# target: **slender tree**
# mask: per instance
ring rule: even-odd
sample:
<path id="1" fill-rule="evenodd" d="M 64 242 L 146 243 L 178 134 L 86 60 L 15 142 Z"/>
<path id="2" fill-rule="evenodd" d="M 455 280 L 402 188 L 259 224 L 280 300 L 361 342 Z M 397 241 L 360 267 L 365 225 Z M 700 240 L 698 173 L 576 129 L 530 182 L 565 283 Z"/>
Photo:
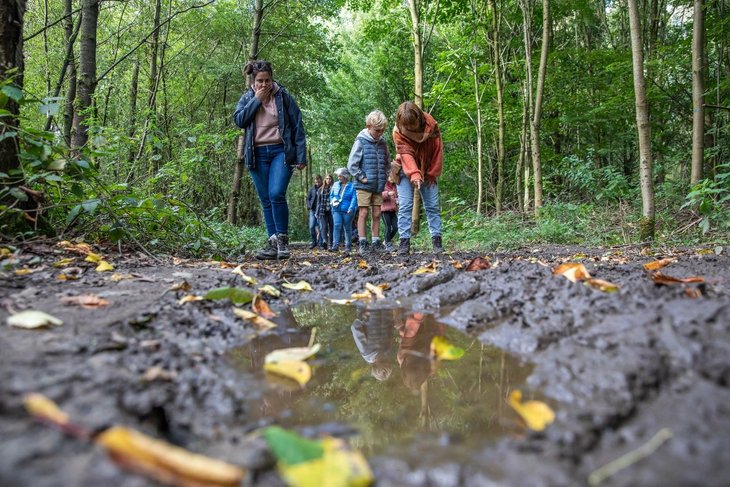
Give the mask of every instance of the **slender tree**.
<path id="1" fill-rule="evenodd" d="M 411 31 L 414 56 L 414 102 L 419 108 L 423 109 L 423 62 L 424 42 L 421 30 L 421 18 L 420 13 L 421 5 L 419 0 L 408 0 L 408 7 L 411 20 Z M 414 191 L 413 198 L 412 221 L 411 229 L 413 236 L 417 235 L 420 229 L 420 212 L 421 200 L 419 191 Z"/>
<path id="2" fill-rule="evenodd" d="M 496 153 L 497 161 L 497 180 L 495 196 L 495 210 L 498 215 L 502 210 L 502 205 L 504 182 L 505 136 L 504 94 L 502 68 L 500 30 L 501 10 L 498 10 L 497 4 L 495 0 L 489 0 L 489 4 L 491 12 L 491 46 L 494 69 L 498 123 L 498 129 Z"/>
<path id="3" fill-rule="evenodd" d="M 9 81 L 18 88 L 22 90 L 23 84 L 24 61 L 23 56 L 23 22 L 25 10 L 25 0 L 2 0 L 0 4 L 0 18 L 4 20 L 0 24 L 0 83 Z M 9 176 L 0 180 L 4 184 L 17 185 L 22 183 L 22 179 L 13 173 L 20 168 L 17 140 L 16 137 L 9 136 L 0 138 L 0 172 Z M 11 115 L 0 119 L 0 135 L 5 135 L 9 132 L 16 132 L 18 125 L 19 105 L 15 97 L 7 97 L 7 101 L 4 107 Z"/>
<path id="4" fill-rule="evenodd" d="M 72 148 L 77 150 L 86 145 L 88 138 L 88 122 L 92 101 L 96 86 L 96 52 L 97 44 L 96 40 L 99 9 L 99 0 L 82 0 L 81 39 L 79 65 L 80 76 L 77 88 L 77 99 L 74 131 L 72 141 Z"/>
<path id="5" fill-rule="evenodd" d="M 649 108 L 646 96 L 644 73 L 643 50 L 640 21 L 637 0 L 628 0 L 632 58 L 633 76 L 636 110 L 636 121 L 638 136 L 640 163 L 640 181 L 642 197 L 642 219 L 639 236 L 641 241 L 653 241 L 655 229 L 655 215 L 652 170 L 653 161 L 651 147 L 651 128 L 649 122 Z"/>
<path id="6" fill-rule="evenodd" d="M 690 183 L 693 187 L 703 176 L 705 133 L 704 135 L 705 123 L 704 103 L 705 89 L 705 77 L 704 73 L 705 67 L 704 57 L 705 15 L 704 0 L 694 0 L 693 25 L 692 52 L 692 89 L 693 111 L 692 150 L 691 175 Z"/>
<path id="7" fill-rule="evenodd" d="M 68 62 L 68 79 L 63 117 L 64 121 L 63 133 L 66 144 L 71 147 L 72 129 L 74 121 L 74 108 L 77 86 L 77 65 L 73 47 L 76 39 L 76 34 L 74 34 L 73 7 L 73 0 L 64 0 L 64 12 L 65 16 L 64 25 L 65 38 L 67 45 L 67 51 L 70 45 L 70 56 L 67 56 Z M 81 21 L 79 17 L 78 24 L 80 26 Z"/>

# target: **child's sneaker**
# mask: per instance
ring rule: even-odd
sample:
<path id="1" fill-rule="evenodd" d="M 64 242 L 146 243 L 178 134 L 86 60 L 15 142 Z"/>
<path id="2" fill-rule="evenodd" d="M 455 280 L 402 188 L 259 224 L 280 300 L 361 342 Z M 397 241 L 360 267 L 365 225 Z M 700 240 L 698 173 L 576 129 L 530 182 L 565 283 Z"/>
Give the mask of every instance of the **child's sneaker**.
<path id="1" fill-rule="evenodd" d="M 373 240 L 373 241 L 371 245 L 371 251 L 374 253 L 381 253 L 386 250 L 383 244 L 380 240 L 381 239 Z"/>
<path id="2" fill-rule="evenodd" d="M 386 252 L 392 252 L 394 251 L 394 247 L 392 243 L 393 242 L 385 242 L 384 247 Z"/>
<path id="3" fill-rule="evenodd" d="M 365 255 L 368 251 L 368 243 L 366 239 L 359 239 L 358 251 L 359 255 Z"/>

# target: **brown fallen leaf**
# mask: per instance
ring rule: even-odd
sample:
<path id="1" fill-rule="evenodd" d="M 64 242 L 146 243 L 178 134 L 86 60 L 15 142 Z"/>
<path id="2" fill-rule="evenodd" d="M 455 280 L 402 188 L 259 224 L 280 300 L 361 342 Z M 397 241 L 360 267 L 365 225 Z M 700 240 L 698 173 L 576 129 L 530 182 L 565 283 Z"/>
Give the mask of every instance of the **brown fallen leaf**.
<path id="1" fill-rule="evenodd" d="M 220 261 L 219 264 L 221 268 L 234 268 L 238 267 L 238 264 L 224 261 Z"/>
<path id="2" fill-rule="evenodd" d="M 648 271 L 654 271 L 662 268 L 672 263 L 676 262 L 676 259 L 672 258 L 665 258 L 663 259 L 654 261 L 643 264 L 644 269 Z"/>
<path id="3" fill-rule="evenodd" d="M 664 274 L 658 271 L 650 272 L 649 276 L 655 284 L 662 285 L 670 285 L 682 283 L 701 283 L 706 281 L 703 277 L 696 276 L 684 278 L 678 278 Z"/>
<path id="4" fill-rule="evenodd" d="M 69 296 L 60 298 L 61 303 L 65 305 L 77 305 L 87 309 L 93 309 L 107 306 L 109 303 L 108 301 L 96 295 L 92 294 L 86 294 L 82 295 L 74 296 Z"/>
<path id="5" fill-rule="evenodd" d="M 694 287 L 685 287 L 684 290 L 684 294 L 689 297 L 695 299 L 702 297 L 702 293 L 698 288 Z"/>
<path id="6" fill-rule="evenodd" d="M 246 310 L 238 308 L 233 308 L 233 311 L 236 316 L 252 323 L 258 331 L 265 331 L 276 327 L 277 325 L 269 320 L 251 311 Z"/>
<path id="7" fill-rule="evenodd" d="M 365 270 L 369 268 L 368 264 L 366 260 L 360 259 L 358 263 L 358 268 Z"/>
<path id="8" fill-rule="evenodd" d="M 189 292 L 192 288 L 188 281 L 184 280 L 178 283 L 175 283 L 167 290 L 172 291 L 178 291 Z"/>
<path id="9" fill-rule="evenodd" d="M 591 277 L 589 273 L 583 264 L 579 263 L 565 263 L 560 265 L 553 271 L 553 275 L 561 275 L 565 277 L 572 282 L 576 282 L 580 280 L 588 279 Z"/>
<path id="10" fill-rule="evenodd" d="M 79 280 L 78 276 L 70 274 L 62 273 L 57 274 L 55 278 L 61 281 L 70 281 Z"/>
<path id="11" fill-rule="evenodd" d="M 488 259 L 481 257 L 476 257 L 470 261 L 465 270 L 469 272 L 489 269 L 491 265 Z"/>
<path id="12" fill-rule="evenodd" d="M 73 244 L 68 241 L 63 241 L 56 244 L 60 247 L 73 252 L 85 255 L 92 253 L 92 249 L 90 245 L 82 242 L 81 243 Z"/>
<path id="13" fill-rule="evenodd" d="M 277 313 L 273 312 L 266 301 L 258 294 L 253 297 L 252 303 L 252 310 L 258 314 L 265 318 L 270 319 L 277 316 Z"/>
<path id="14" fill-rule="evenodd" d="M 463 269 L 463 267 L 462 263 L 456 260 L 451 260 L 450 262 L 455 269 L 459 270 Z"/>
<path id="15" fill-rule="evenodd" d="M 604 280 L 592 278 L 585 280 L 585 284 L 589 286 L 604 292 L 615 292 L 619 290 L 619 286 L 610 282 Z"/>

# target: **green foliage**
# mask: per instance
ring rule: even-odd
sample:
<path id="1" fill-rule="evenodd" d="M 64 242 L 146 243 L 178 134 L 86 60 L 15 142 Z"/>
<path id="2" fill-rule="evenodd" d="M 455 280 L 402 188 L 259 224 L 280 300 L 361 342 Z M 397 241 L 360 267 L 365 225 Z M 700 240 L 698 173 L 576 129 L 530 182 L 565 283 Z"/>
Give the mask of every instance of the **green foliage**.
<path id="1" fill-rule="evenodd" d="M 730 164 L 724 164 L 717 167 L 718 172 L 713 179 L 704 179 L 694 186 L 687 196 L 682 208 L 690 207 L 696 209 L 702 216 L 700 227 L 704 235 L 713 227 L 723 231 L 730 231 Z"/>

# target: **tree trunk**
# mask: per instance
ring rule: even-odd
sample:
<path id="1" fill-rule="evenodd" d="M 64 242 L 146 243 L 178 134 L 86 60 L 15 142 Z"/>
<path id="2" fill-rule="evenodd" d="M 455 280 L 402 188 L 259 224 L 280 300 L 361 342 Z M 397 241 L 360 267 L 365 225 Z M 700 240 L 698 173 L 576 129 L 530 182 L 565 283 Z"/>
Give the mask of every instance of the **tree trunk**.
<path id="1" fill-rule="evenodd" d="M 692 88 L 693 110 L 692 151 L 691 176 L 690 181 L 691 186 L 696 185 L 703 176 L 705 134 L 704 129 L 705 120 L 704 105 L 705 78 L 704 73 L 704 28 L 705 12 L 703 0 L 695 0 L 694 5 L 692 49 Z"/>
<path id="2" fill-rule="evenodd" d="M 412 24 L 412 41 L 414 49 L 414 103 L 423 110 L 423 49 L 421 32 L 420 27 L 420 9 L 418 0 L 408 0 L 408 6 Z M 421 199 L 419 191 L 413 191 L 413 203 L 411 232 L 413 236 L 417 235 L 420 229 L 420 211 Z"/>
<path id="3" fill-rule="evenodd" d="M 99 8 L 99 0 L 82 0 L 82 13 L 80 55 L 79 61 L 80 77 L 78 82 L 75 124 L 72 142 L 72 149 L 77 150 L 88 143 L 88 120 L 92 106 L 92 99 L 96 85 L 96 39 Z"/>
<path id="4" fill-rule="evenodd" d="M 642 196 L 642 220 L 640 224 L 640 238 L 641 242 L 653 240 L 655 229 L 655 215 L 652 171 L 651 132 L 649 121 L 649 111 L 645 88 L 643 55 L 641 33 L 641 26 L 637 4 L 637 0 L 628 0 L 633 69 L 633 78 L 635 94 L 636 112 L 636 119 L 639 145 L 640 165 L 640 181 Z"/>
<path id="5" fill-rule="evenodd" d="M 74 72 L 75 70 L 75 64 L 73 58 L 74 55 L 73 48 L 80 26 L 80 17 L 76 27 L 67 38 L 66 51 L 60 73 L 56 85 L 52 94 L 52 99 L 57 99 L 60 93 L 67 72 L 72 63 L 74 64 Z M 45 122 L 44 131 L 49 131 L 51 127 L 53 118 L 53 115 L 48 115 Z M 70 16 L 69 19 L 72 23 L 72 19 Z M 74 88 L 75 86 L 75 78 L 74 80 Z"/>
<path id="6" fill-rule="evenodd" d="M 64 124 L 63 131 L 65 143 L 70 147 L 71 146 L 72 130 L 74 119 L 74 108 L 77 86 L 77 67 L 75 57 L 73 51 L 73 46 L 76 36 L 74 32 L 72 12 L 73 12 L 73 0 L 64 0 L 64 11 L 66 18 L 64 22 L 65 36 L 67 45 L 71 45 L 71 54 L 68 59 L 69 60 L 68 69 L 68 85 L 65 103 L 64 116 Z M 79 27 L 81 21 L 79 19 Z"/>
<path id="7" fill-rule="evenodd" d="M 504 182 L 505 137 L 505 126 L 502 76 L 500 32 L 500 22 L 501 14 L 497 9 L 496 0 L 489 0 L 492 13 L 492 41 L 493 61 L 495 68 L 495 78 L 497 101 L 498 123 L 497 154 L 497 181 L 495 197 L 495 210 L 498 215 L 502 210 L 502 205 Z"/>
<path id="8" fill-rule="evenodd" d="M 549 0 L 543 0 L 543 33 L 540 63 L 535 97 L 533 105 L 533 115 L 530 127 L 534 189 L 534 205 L 535 213 L 537 214 L 542 205 L 541 155 L 540 144 L 540 128 L 545 76 L 546 72 L 548 51 L 550 39 L 550 29 Z"/>
<path id="9" fill-rule="evenodd" d="M 477 175 L 478 181 L 477 208 L 476 213 L 481 216 L 482 201 L 484 194 L 483 185 L 483 146 L 482 123 L 481 98 L 479 91 L 478 67 L 476 64 L 476 60 L 474 60 L 473 70 L 474 88 L 476 111 L 477 152 Z M 486 211 L 486 204 L 485 206 L 485 213 Z"/>
<path id="10" fill-rule="evenodd" d="M 234 174 L 231 194 L 229 198 L 227 216 L 227 220 L 231 225 L 235 225 L 238 223 L 237 218 L 237 211 L 236 207 L 239 199 L 241 188 L 242 177 L 244 170 L 244 159 L 243 155 L 245 139 L 244 135 L 239 135 L 236 140 L 237 152 L 237 160 L 234 169 Z"/>
<path id="11" fill-rule="evenodd" d="M 156 95 L 158 83 L 158 56 L 160 28 L 161 0 L 156 0 L 154 13 L 153 32 L 150 45 L 150 68 L 148 82 L 149 89 L 148 100 L 148 107 L 151 113 L 155 112 L 156 102 Z"/>
<path id="12" fill-rule="evenodd" d="M 0 18 L 4 20 L 0 24 L 0 82 L 11 78 L 14 85 L 21 89 L 23 88 L 24 61 L 23 56 L 23 19 L 25 11 L 25 0 L 9 1 L 5 0 L 0 3 Z M 0 171 L 9 176 L 0 179 L 1 184 L 16 186 L 22 184 L 22 173 L 16 173 L 20 168 L 20 162 L 16 137 L 7 137 L 0 140 Z M 11 131 L 16 132 L 19 125 L 19 105 L 15 99 L 8 97 L 6 104 L 3 108 L 11 113 L 11 115 L 0 119 L 0 135 Z"/>

